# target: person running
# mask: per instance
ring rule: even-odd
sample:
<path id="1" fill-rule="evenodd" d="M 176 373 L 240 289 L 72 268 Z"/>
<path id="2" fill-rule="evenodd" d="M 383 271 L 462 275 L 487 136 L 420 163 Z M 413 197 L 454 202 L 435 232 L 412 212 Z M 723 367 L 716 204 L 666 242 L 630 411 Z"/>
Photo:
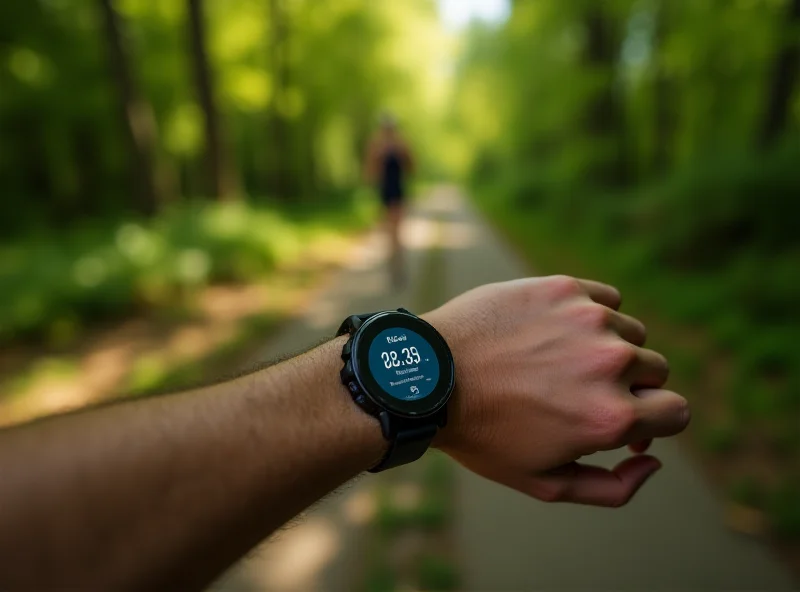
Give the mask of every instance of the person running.
<path id="1" fill-rule="evenodd" d="M 404 210 L 407 178 L 414 168 L 413 159 L 410 149 L 399 133 L 396 120 L 391 114 L 384 114 L 381 118 L 379 129 L 369 144 L 365 165 L 365 175 L 369 183 L 375 186 L 380 196 L 385 212 L 383 223 L 389 239 L 390 247 L 389 270 L 393 286 L 397 288 L 403 285 L 405 279 L 400 231 Z"/>

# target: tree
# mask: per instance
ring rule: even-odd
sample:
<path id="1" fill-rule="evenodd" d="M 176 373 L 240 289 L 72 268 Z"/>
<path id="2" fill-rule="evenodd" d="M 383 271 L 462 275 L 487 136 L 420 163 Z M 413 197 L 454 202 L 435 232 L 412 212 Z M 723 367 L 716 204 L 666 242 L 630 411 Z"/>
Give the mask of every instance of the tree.
<path id="1" fill-rule="evenodd" d="M 142 98 L 134 81 L 122 37 L 120 20 L 111 0 L 99 0 L 99 4 L 109 52 L 110 66 L 119 101 L 119 111 L 130 160 L 131 185 L 134 189 L 136 200 L 135 206 L 142 214 L 151 215 L 155 213 L 161 200 L 154 174 L 154 159 L 157 143 L 157 135 L 155 122 L 150 104 Z"/>
<path id="2" fill-rule="evenodd" d="M 273 178 L 272 191 L 277 198 L 285 198 L 289 192 L 289 157 L 290 153 L 288 124 L 282 112 L 286 98 L 286 91 L 289 79 L 289 72 L 287 56 L 287 42 L 288 28 L 287 17 L 281 0 L 269 0 L 269 21 L 271 25 L 271 32 L 270 59 L 273 83 L 273 106 L 270 119 L 271 137 L 273 146 L 272 174 Z"/>
<path id="3" fill-rule="evenodd" d="M 589 174 L 593 181 L 606 185 L 622 185 L 626 180 L 626 161 L 623 153 L 624 135 L 622 107 L 614 85 L 614 69 L 619 49 L 619 40 L 611 16 L 606 13 L 601 3 L 591 3 L 587 8 L 584 18 L 586 37 L 584 52 L 584 62 L 588 69 L 597 73 L 603 82 L 588 103 L 586 115 L 586 124 L 589 137 L 598 140 L 601 150 L 609 152 L 607 157 L 597 164 Z"/>
<path id="4" fill-rule="evenodd" d="M 670 17 L 670 0 L 661 0 L 655 16 L 654 49 L 657 55 L 655 67 L 654 94 L 655 142 L 653 158 L 653 167 L 656 173 L 661 174 L 666 172 L 670 166 L 675 122 L 674 111 L 674 90 L 666 70 L 664 54 L 666 42 L 670 31 L 671 22 Z"/>
<path id="5" fill-rule="evenodd" d="M 800 0 L 790 0 L 786 17 L 786 30 L 791 32 L 789 40 L 785 41 L 783 36 L 779 36 L 779 47 L 773 64 L 771 76 L 768 83 L 768 92 L 765 111 L 760 131 L 759 144 L 761 148 L 770 148 L 786 128 L 791 106 L 800 68 L 800 43 L 796 30 L 800 24 Z"/>
<path id="6" fill-rule="evenodd" d="M 189 31 L 190 51 L 196 85 L 205 124 L 205 156 L 210 194 L 219 199 L 227 199 L 232 197 L 238 192 L 238 185 L 223 136 L 221 121 L 214 94 L 213 77 L 206 48 L 206 40 L 202 0 L 188 0 Z"/>

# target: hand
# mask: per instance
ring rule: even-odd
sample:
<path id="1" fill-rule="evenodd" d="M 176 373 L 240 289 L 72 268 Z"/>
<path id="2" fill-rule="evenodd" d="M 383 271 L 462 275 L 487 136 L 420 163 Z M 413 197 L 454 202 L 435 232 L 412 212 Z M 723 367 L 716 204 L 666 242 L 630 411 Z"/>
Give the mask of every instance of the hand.
<path id="1" fill-rule="evenodd" d="M 616 289 L 600 283 L 555 275 L 487 285 L 459 296 L 425 316 L 445 337 L 454 355 L 456 367 L 456 390 L 450 404 L 448 426 L 439 433 L 434 444 L 476 473 L 545 501 L 564 501 L 605 506 L 622 506 L 661 465 L 651 456 L 633 456 L 611 470 L 575 463 L 582 456 L 629 445 L 636 452 L 644 452 L 651 439 L 680 433 L 689 423 L 689 409 L 685 398 L 662 388 L 669 374 L 665 357 L 644 347 L 645 329 L 640 321 L 618 312 L 621 297 Z"/>

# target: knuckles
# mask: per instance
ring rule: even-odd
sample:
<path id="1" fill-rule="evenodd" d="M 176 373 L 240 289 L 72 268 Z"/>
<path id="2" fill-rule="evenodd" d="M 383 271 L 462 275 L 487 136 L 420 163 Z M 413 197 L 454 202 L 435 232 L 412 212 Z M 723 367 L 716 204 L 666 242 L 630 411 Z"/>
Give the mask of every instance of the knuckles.
<path id="1" fill-rule="evenodd" d="M 615 449 L 625 445 L 629 435 L 635 426 L 637 419 L 635 408 L 632 404 L 624 400 L 614 400 L 595 410 L 590 420 L 593 446 L 602 450 Z"/>
<path id="2" fill-rule="evenodd" d="M 616 377 L 622 374 L 636 362 L 637 356 L 636 347 L 620 339 L 614 339 L 612 340 L 604 340 L 603 344 L 598 344 L 589 355 L 591 368 L 590 371 L 595 374 L 606 377 Z"/>
<path id="3" fill-rule="evenodd" d="M 612 311 L 608 308 L 602 305 L 591 302 L 586 302 L 572 307 L 570 313 L 579 324 L 590 329 L 600 330 L 605 329 L 611 324 L 611 317 Z"/>
<path id="4" fill-rule="evenodd" d="M 544 279 L 545 284 L 555 300 L 562 300 L 585 294 L 580 281 L 573 277 L 565 275 L 556 275 L 550 276 Z"/>

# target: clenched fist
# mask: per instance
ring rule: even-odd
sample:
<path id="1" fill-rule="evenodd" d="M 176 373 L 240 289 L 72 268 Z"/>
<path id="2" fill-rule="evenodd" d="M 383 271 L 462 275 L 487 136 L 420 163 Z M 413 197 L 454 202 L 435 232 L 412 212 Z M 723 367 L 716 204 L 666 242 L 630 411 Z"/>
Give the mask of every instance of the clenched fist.
<path id="1" fill-rule="evenodd" d="M 643 452 L 652 438 L 675 435 L 687 427 L 690 415 L 686 399 L 663 388 L 668 376 L 667 360 L 659 353 L 643 348 L 646 330 L 640 321 L 619 312 L 620 296 L 617 290 L 604 284 L 562 276 L 518 280 L 483 286 L 458 297 L 424 316 L 448 341 L 456 363 L 456 390 L 450 404 L 449 424 L 437 437 L 435 445 L 478 474 L 545 501 L 563 501 L 605 506 L 622 506 L 660 466 L 659 460 L 645 455 L 631 456 L 612 471 L 575 462 L 583 456 L 628 445 L 635 452 Z"/>

